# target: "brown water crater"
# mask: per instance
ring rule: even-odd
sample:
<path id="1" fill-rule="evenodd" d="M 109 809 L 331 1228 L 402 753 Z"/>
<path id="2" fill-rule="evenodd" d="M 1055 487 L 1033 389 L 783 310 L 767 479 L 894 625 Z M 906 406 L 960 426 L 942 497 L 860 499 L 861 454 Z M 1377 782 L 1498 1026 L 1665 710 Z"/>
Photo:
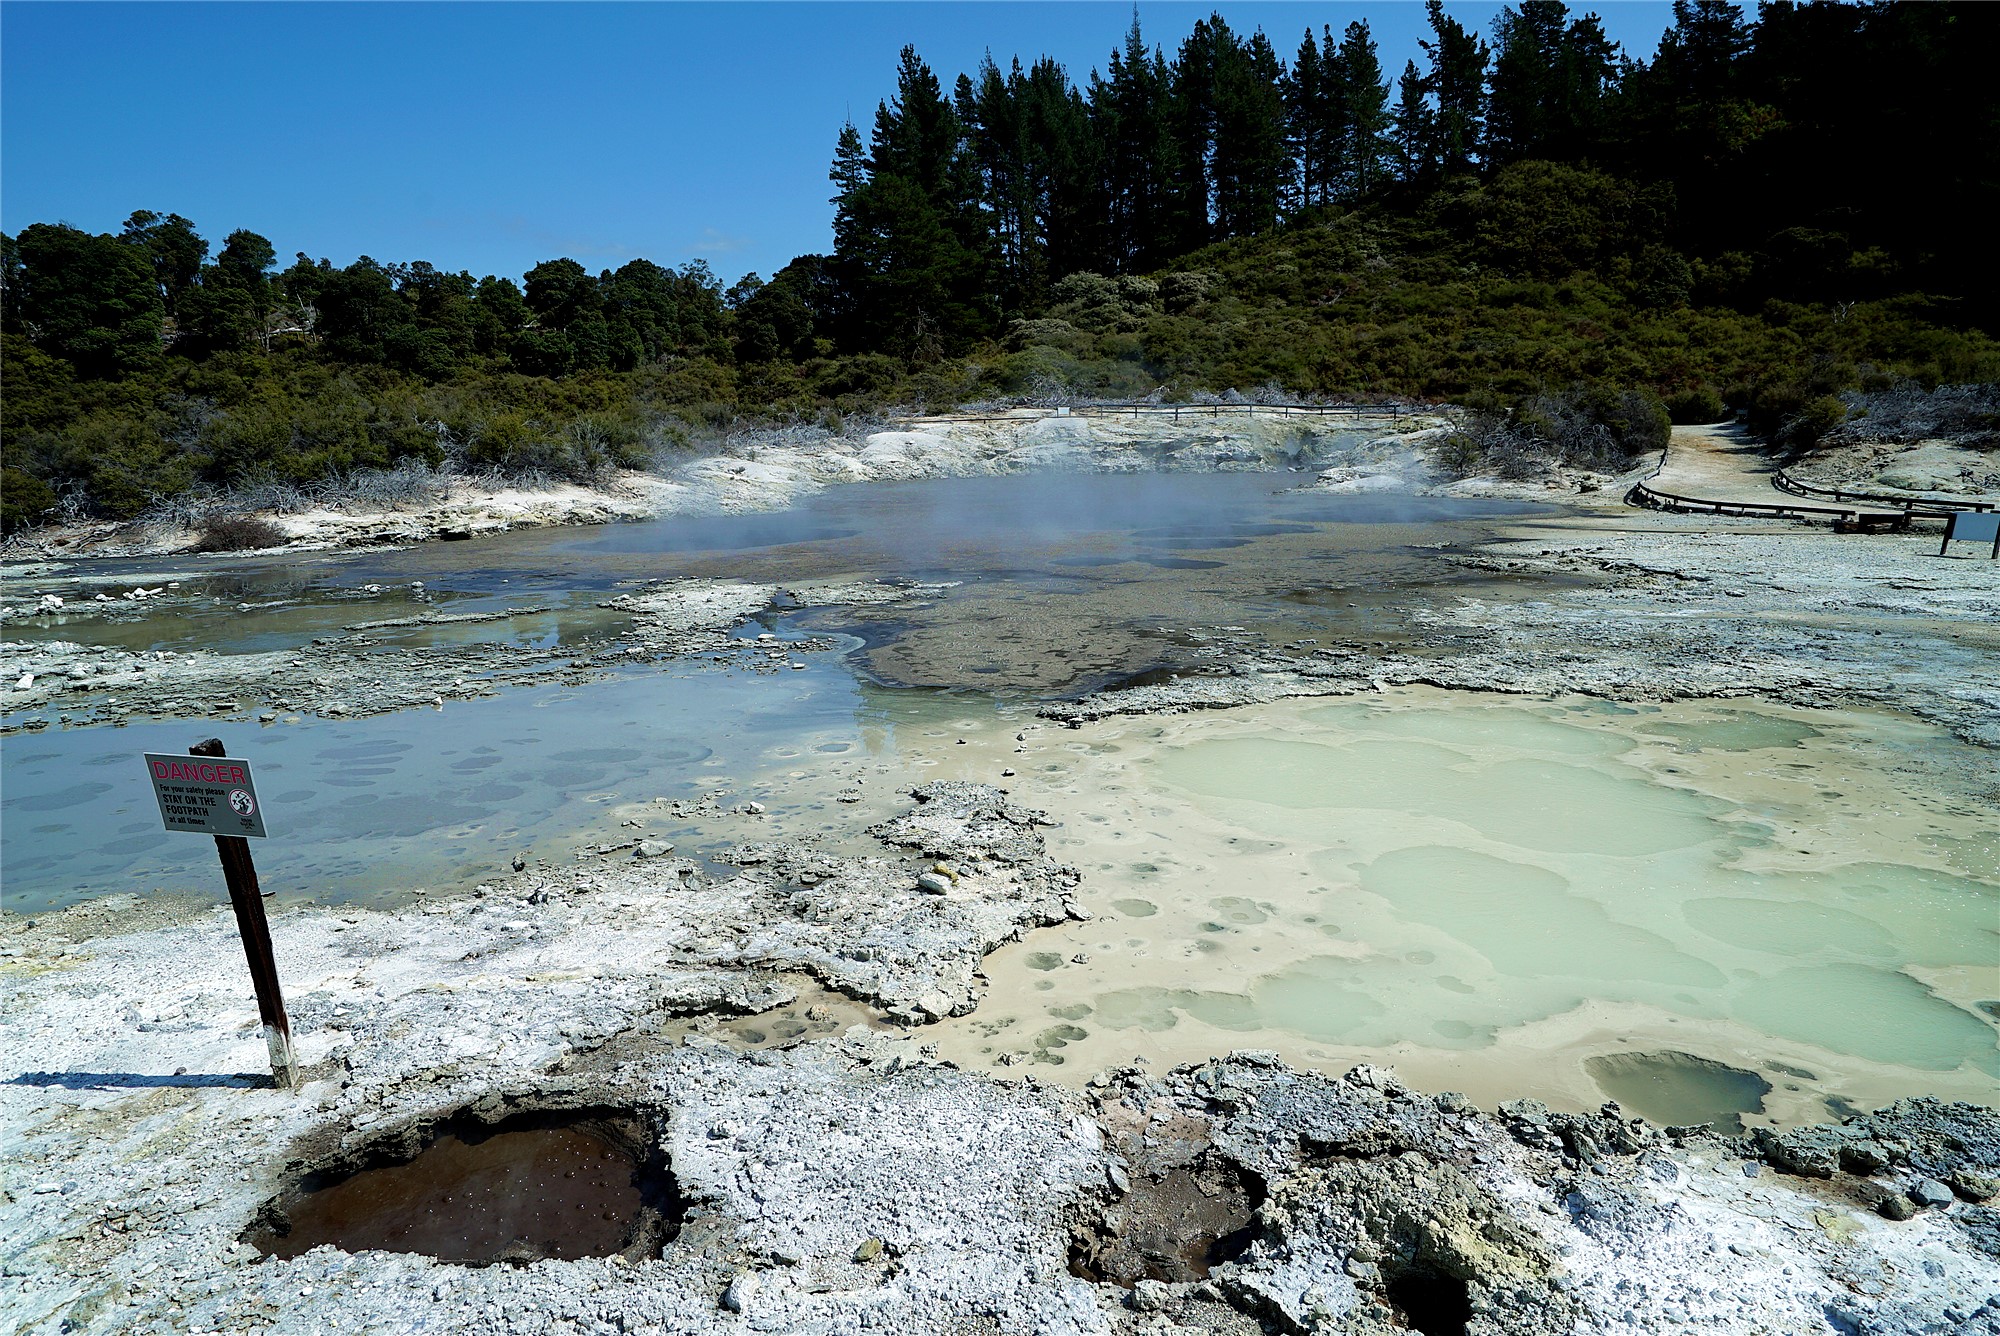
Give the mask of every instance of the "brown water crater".
<path id="1" fill-rule="evenodd" d="M 263 1206 L 242 1238 L 265 1255 L 291 1259 L 325 1244 L 347 1252 L 374 1250 L 420 1254 L 442 1261 L 474 1265 L 618 1255 L 634 1260 L 653 1255 L 678 1232 L 686 1207 L 649 1120 L 633 1110 L 593 1108 L 581 1110 L 520 1112 L 491 1122 L 470 1111 L 377 1140 L 360 1150 L 308 1168 L 291 1186 Z"/>

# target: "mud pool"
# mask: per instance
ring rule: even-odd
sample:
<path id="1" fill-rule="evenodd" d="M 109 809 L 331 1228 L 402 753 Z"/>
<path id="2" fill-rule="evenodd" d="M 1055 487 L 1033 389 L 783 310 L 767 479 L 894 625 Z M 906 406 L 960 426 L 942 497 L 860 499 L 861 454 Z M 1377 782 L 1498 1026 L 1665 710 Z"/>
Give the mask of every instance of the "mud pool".
<path id="1" fill-rule="evenodd" d="M 2000 1072 L 2000 825 L 1974 749 L 1902 716 L 1749 703 L 1650 705 L 1413 690 L 1174 717 L 1111 718 L 1073 731 L 1035 721 L 1040 701 L 1133 680 L 1215 670 L 1234 646 L 1416 646 L 1427 600 L 1546 598 L 1553 583 L 1465 569 L 1440 558 L 1549 513 L 1520 504 L 1292 494 L 1287 474 L 969 479 L 834 489 L 797 512 L 508 535 L 401 551 L 158 565 L 96 563 L 62 575 L 177 588 L 147 608 L 96 606 L 8 628 L 8 637 L 251 654 L 346 635 L 389 655 L 495 646 L 553 653 L 616 644 L 625 624 L 603 599 L 666 576 L 771 581 L 856 577 L 956 582 L 944 598 L 893 612 L 774 605 L 735 635 L 828 643 L 768 673 L 683 661 L 359 720 L 256 710 L 230 721 L 135 719 L 121 728 L 55 726 L 5 739 L 7 908 L 32 913 L 111 891 L 214 894 L 211 848 L 163 834 L 135 758 L 214 735 L 257 763 L 273 837 L 257 850 L 265 886 L 281 899 L 388 901 L 465 891 L 518 859 L 563 862 L 656 839 L 703 861 L 747 840 L 807 840 L 851 850 L 914 782 L 953 777 L 1000 783 L 1063 820 L 1050 851 L 1081 868 L 1092 921 L 1038 931 L 987 959 L 990 993 L 976 1012 L 923 1031 L 960 1064 L 1073 1081 L 1135 1059 L 1166 1066 L 1236 1048 L 1274 1048 L 1296 1065 L 1340 1071 L 1358 1061 L 1391 1062 L 1417 1087 L 1591 1109 L 1608 1096 L 1662 1122 L 1802 1123 L 1919 1092 L 1990 1103 Z M 770 1028 L 754 1016 L 723 1030 L 760 1044 Z M 439 609 L 487 620 L 410 625 Z"/>

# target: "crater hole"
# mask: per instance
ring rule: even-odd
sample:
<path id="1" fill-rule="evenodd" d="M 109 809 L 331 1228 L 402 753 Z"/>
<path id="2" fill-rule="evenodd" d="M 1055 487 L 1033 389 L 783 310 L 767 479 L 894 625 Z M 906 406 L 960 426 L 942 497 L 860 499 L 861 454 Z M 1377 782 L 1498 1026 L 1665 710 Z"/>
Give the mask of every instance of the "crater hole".
<path id="1" fill-rule="evenodd" d="M 490 1123 L 470 1113 L 392 1136 L 346 1159 L 311 1170 L 261 1209 L 243 1238 L 267 1256 L 292 1258 L 325 1244 L 349 1252 L 376 1250 L 421 1254 L 442 1261 L 476 1265 L 615 1255 L 652 1256 L 677 1233 L 686 1208 L 648 1121 L 630 1110 L 599 1109 L 518 1113 Z"/>
<path id="2" fill-rule="evenodd" d="M 1151 1173 L 1135 1163 L 1129 1191 L 1108 1206 L 1100 1217 L 1079 1230 L 1072 1242 L 1070 1271 L 1081 1279 L 1129 1288 L 1143 1278 L 1178 1284 L 1206 1278 L 1215 1265 L 1239 1258 L 1260 1233 L 1254 1214 L 1267 1193 L 1260 1178 L 1218 1155 L 1206 1152 L 1193 1162 Z"/>
<path id="3" fill-rule="evenodd" d="M 1385 1287 L 1388 1299 L 1409 1329 L 1430 1336 L 1465 1336 L 1472 1313 L 1469 1290 L 1465 1280 L 1445 1274 L 1431 1267 L 1413 1266 L 1400 1269 L 1388 1278 Z"/>

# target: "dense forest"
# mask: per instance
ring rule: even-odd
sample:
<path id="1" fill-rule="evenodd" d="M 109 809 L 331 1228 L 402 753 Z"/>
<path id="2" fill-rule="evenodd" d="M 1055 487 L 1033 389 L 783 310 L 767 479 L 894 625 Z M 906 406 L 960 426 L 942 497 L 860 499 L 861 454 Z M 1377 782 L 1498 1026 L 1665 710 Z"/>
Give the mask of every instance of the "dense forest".
<path id="1" fill-rule="evenodd" d="M 2000 92 L 1986 67 L 2000 43 L 2000 9 L 1974 4 L 1766 3 L 1753 16 L 1722 0 L 1681 0 L 1653 58 L 1632 60 L 1560 0 L 1523 0 L 1477 35 L 1430 2 L 1422 62 L 1386 71 L 1365 21 L 1307 31 L 1289 57 L 1263 33 L 1240 34 L 1212 15 L 1172 52 L 1147 47 L 1139 25 L 1081 85 L 1053 61 L 985 63 L 947 85 L 909 48 L 870 127 L 842 126 L 832 159 L 833 249 L 726 286 L 699 262 L 673 270 L 642 259 L 594 274 L 570 258 L 541 262 L 518 280 L 364 257 L 342 268 L 301 254 L 282 267 L 273 241 L 240 229 L 215 246 L 184 216 L 136 211 L 115 236 L 42 222 L 0 239 L 5 528 L 56 516 L 130 517 L 192 493 L 267 483 L 312 484 L 403 464 L 588 478 L 742 423 L 820 421 L 897 404 L 937 408 L 990 399 L 1254 394 L 1452 399 L 1499 412 L 1562 392 L 1583 404 L 1659 395 L 1683 418 L 1737 409 L 1763 432 L 1801 445 L 1840 421 L 1842 389 L 2000 380 Z"/>

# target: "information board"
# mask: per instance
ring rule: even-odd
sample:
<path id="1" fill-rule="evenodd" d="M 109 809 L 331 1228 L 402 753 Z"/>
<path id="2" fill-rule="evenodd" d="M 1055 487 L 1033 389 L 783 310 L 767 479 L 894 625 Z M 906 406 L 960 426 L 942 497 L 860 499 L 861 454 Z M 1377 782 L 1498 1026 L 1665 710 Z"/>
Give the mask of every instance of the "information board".
<path id="1" fill-rule="evenodd" d="M 254 786 L 249 762 L 242 759 L 147 753 L 144 758 L 165 827 L 170 831 L 244 837 L 266 837 L 263 814 Z"/>

